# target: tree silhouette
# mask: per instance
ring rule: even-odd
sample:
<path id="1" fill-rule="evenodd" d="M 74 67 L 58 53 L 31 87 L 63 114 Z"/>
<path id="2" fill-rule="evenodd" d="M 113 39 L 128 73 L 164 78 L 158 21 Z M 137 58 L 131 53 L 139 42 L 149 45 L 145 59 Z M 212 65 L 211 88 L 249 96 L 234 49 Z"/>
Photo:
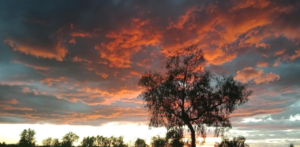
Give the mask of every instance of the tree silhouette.
<path id="1" fill-rule="evenodd" d="M 96 138 L 92 136 L 93 137 L 91 137 L 87 136 L 89 137 L 84 137 L 81 143 L 82 146 L 85 147 L 91 147 L 95 145 L 96 143 Z"/>
<path id="2" fill-rule="evenodd" d="M 217 143 L 216 142 L 215 147 L 249 147 L 249 145 L 245 144 L 246 138 L 242 136 L 238 136 L 240 137 L 235 137 L 231 140 L 230 140 L 227 138 L 223 138 L 222 142 L 221 143 Z"/>
<path id="3" fill-rule="evenodd" d="M 34 132 L 36 131 L 32 130 L 30 128 L 26 130 L 26 129 L 23 130 L 20 135 L 19 146 L 26 147 L 35 147 L 35 141 L 36 143 L 35 137 L 34 137 L 36 133 Z"/>
<path id="4" fill-rule="evenodd" d="M 145 140 L 138 138 L 137 139 L 135 142 L 135 147 L 146 147 L 147 145 L 145 142 Z"/>
<path id="5" fill-rule="evenodd" d="M 112 142 L 113 147 L 126 147 L 128 146 L 124 144 L 123 137 L 121 136 L 117 138 L 115 137 L 111 138 L 113 139 Z"/>
<path id="6" fill-rule="evenodd" d="M 168 142 L 168 146 L 173 147 L 183 147 L 184 144 L 185 143 L 180 140 L 183 138 L 183 132 L 182 128 L 174 128 L 176 127 L 173 128 L 168 130 L 167 134 L 166 135 L 166 141 Z"/>
<path id="7" fill-rule="evenodd" d="M 62 147 L 69 147 L 73 146 L 74 142 L 77 142 L 79 138 L 79 136 L 72 132 L 67 133 L 64 137 L 63 135 L 61 146 L 62 144 Z"/>
<path id="8" fill-rule="evenodd" d="M 175 127 L 180 127 L 187 126 L 191 133 L 192 147 L 196 147 L 195 130 L 205 139 L 207 126 L 215 127 L 215 135 L 218 135 L 223 132 L 224 128 L 230 128 L 231 124 L 228 116 L 236 109 L 236 105 L 244 104 L 251 92 L 246 90 L 246 86 L 234 80 L 232 76 L 214 76 L 209 72 L 203 72 L 203 67 L 204 59 L 202 51 L 195 46 L 191 46 L 177 52 L 168 59 L 166 66 L 167 73 L 164 75 L 154 72 L 148 72 L 143 75 L 139 81 L 139 85 L 145 88 L 141 96 L 146 102 L 150 117 L 150 126 L 159 127 L 164 125 L 168 129 Z"/>
<path id="9" fill-rule="evenodd" d="M 52 139 L 53 138 L 49 137 L 47 138 L 42 141 L 43 145 L 43 146 L 48 147 L 52 146 L 51 145 Z"/>
<path id="10" fill-rule="evenodd" d="M 101 136 L 98 135 L 96 138 L 97 145 L 100 146 L 106 147 L 109 146 L 110 142 L 108 139 L 108 138 Z"/>
<path id="11" fill-rule="evenodd" d="M 60 147 L 61 146 L 61 142 L 60 144 L 59 139 L 55 138 L 53 139 L 52 140 L 51 145 L 54 147 Z"/>
<path id="12" fill-rule="evenodd" d="M 6 143 L 5 142 L 1 143 L 0 141 L 0 147 L 6 147 Z"/>
<path id="13" fill-rule="evenodd" d="M 152 143 L 151 141 L 152 147 L 164 147 L 166 144 L 166 139 L 164 138 L 160 138 L 160 136 L 156 136 L 158 137 L 152 137 Z"/>

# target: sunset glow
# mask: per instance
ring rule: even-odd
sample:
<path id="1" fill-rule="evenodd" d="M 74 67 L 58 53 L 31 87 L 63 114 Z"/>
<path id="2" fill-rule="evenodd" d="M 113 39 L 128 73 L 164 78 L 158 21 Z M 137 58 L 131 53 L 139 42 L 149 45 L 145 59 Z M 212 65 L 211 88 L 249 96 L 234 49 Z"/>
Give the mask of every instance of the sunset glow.
<path id="1" fill-rule="evenodd" d="M 19 134 L 22 130 L 30 128 L 36 131 L 37 144 L 41 145 L 43 139 L 49 137 L 61 139 L 65 133 L 72 131 L 79 135 L 78 146 L 84 137 L 101 135 L 106 136 L 123 136 L 126 143 L 133 142 L 138 138 L 145 139 L 149 145 L 151 138 L 158 135 L 165 137 L 167 128 L 149 128 L 149 116 L 143 99 L 139 96 L 144 89 L 138 85 L 138 81 L 146 71 L 156 71 L 164 74 L 166 59 L 176 51 L 193 44 L 203 50 L 205 61 L 204 70 L 209 70 L 216 74 L 232 75 L 235 80 L 248 85 L 249 89 L 253 91 L 247 103 L 237 108 L 231 116 L 232 128 L 227 134 L 232 137 L 242 135 L 247 139 L 246 143 L 253 147 L 269 146 L 286 147 L 291 143 L 300 146 L 300 19 L 300 0 L 151 0 L 147 1 L 135 0 L 79 1 L 75 0 L 57 1 L 13 1 L 0 1 L 0 138 L 0 142 L 17 143 L 20 138 Z M 207 136 L 205 146 L 212 146 L 217 142 L 221 142 L 221 137 L 215 138 L 212 130 Z M 186 139 L 190 137 L 186 132 Z"/>

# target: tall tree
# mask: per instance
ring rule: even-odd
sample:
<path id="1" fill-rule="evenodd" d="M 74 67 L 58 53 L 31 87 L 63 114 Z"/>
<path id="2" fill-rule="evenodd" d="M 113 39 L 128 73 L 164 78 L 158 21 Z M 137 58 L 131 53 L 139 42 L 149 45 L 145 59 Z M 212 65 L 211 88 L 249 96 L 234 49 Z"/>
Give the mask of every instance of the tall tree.
<path id="1" fill-rule="evenodd" d="M 52 138 L 50 137 L 47 138 L 42 141 L 43 145 L 43 146 L 50 147 L 52 142 Z"/>
<path id="2" fill-rule="evenodd" d="M 34 132 L 36 131 L 30 129 L 30 128 L 26 130 L 26 129 L 23 130 L 20 135 L 19 146 L 26 147 L 34 147 L 35 145 L 35 141 L 36 143 L 35 137 L 34 137 L 36 133 Z"/>
<path id="3" fill-rule="evenodd" d="M 234 80 L 232 76 L 214 76 L 209 72 L 204 72 L 203 67 L 204 59 L 203 52 L 195 46 L 191 46 L 177 52 L 168 59 L 166 66 L 167 73 L 163 75 L 155 72 L 148 72 L 143 75 L 139 81 L 139 85 L 145 88 L 145 89 L 141 95 L 144 100 L 149 111 L 150 119 L 150 126 L 157 127 L 164 126 L 168 129 L 175 127 L 180 127 L 187 126 L 191 133 L 192 147 L 196 147 L 196 139 L 195 132 L 197 131 L 204 139 L 206 135 L 206 126 L 215 127 L 215 134 L 218 135 L 225 128 L 230 128 L 231 124 L 229 118 L 230 114 L 236 109 L 236 106 L 247 102 L 247 99 L 251 92 L 246 90 L 246 86 Z"/>
<path id="4" fill-rule="evenodd" d="M 62 147 L 69 147 L 73 146 L 74 142 L 77 142 L 79 138 L 79 136 L 72 132 L 67 133 L 64 137 L 63 135 L 61 146 L 62 144 Z"/>

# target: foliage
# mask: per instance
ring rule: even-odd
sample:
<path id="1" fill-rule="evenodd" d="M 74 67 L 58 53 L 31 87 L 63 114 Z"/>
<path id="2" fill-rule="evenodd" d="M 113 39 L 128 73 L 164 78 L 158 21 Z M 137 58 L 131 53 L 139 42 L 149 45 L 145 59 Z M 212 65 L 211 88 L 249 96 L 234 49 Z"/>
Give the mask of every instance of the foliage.
<path id="1" fill-rule="evenodd" d="M 166 139 L 168 143 L 168 146 L 173 147 L 183 147 L 184 143 L 181 139 L 183 138 L 183 132 L 182 128 L 173 128 L 171 129 L 167 132 Z"/>
<path id="2" fill-rule="evenodd" d="M 245 144 L 246 138 L 242 136 L 238 136 L 240 137 L 235 137 L 231 140 L 230 140 L 227 138 L 223 138 L 222 142 L 221 143 L 217 143 L 216 142 L 215 147 L 249 147 L 249 145 Z"/>
<path id="3" fill-rule="evenodd" d="M 62 144 L 62 147 L 69 147 L 73 146 L 74 142 L 77 142 L 79 138 L 79 136 L 72 132 L 67 133 L 64 137 L 63 135 L 61 146 Z"/>
<path id="4" fill-rule="evenodd" d="M 114 137 L 114 136 L 109 137 L 99 136 L 99 135 L 95 137 L 95 144 L 102 147 L 126 147 L 128 146 L 124 143 L 123 138 L 122 136 L 118 137 Z"/>
<path id="5" fill-rule="evenodd" d="M 54 147 L 60 147 L 61 146 L 61 142 L 60 144 L 59 139 L 55 138 L 53 139 L 52 140 L 51 145 Z"/>
<path id="6" fill-rule="evenodd" d="M 0 141 L 0 147 L 6 147 L 6 143 L 5 142 L 1 143 Z"/>
<path id="7" fill-rule="evenodd" d="M 166 144 L 166 139 L 164 138 L 160 138 L 160 136 L 156 136 L 158 137 L 152 137 L 152 143 L 151 141 L 152 147 L 164 147 Z"/>
<path id="8" fill-rule="evenodd" d="M 137 139 L 135 142 L 135 147 L 146 147 L 147 145 L 145 141 L 145 140 L 138 138 Z"/>
<path id="9" fill-rule="evenodd" d="M 42 141 L 43 145 L 43 146 L 48 147 L 52 146 L 51 145 L 52 139 L 50 136 L 49 138 L 47 138 Z"/>
<path id="10" fill-rule="evenodd" d="M 113 141 L 112 139 L 112 143 L 113 147 L 126 147 L 128 146 L 124 144 L 123 138 L 121 135 L 120 137 L 116 138 L 118 137 L 112 137 Z"/>
<path id="11" fill-rule="evenodd" d="M 110 142 L 108 138 L 107 137 L 99 136 L 99 134 L 96 138 L 96 142 L 98 146 L 105 146 L 103 147 L 109 146 Z"/>
<path id="12" fill-rule="evenodd" d="M 92 137 L 87 136 L 89 137 L 84 137 L 81 143 L 82 147 L 91 147 L 95 145 L 96 143 L 96 138 L 92 136 Z"/>
<path id="13" fill-rule="evenodd" d="M 192 147 L 195 147 L 196 143 L 195 130 L 205 139 L 207 127 L 215 127 L 215 135 L 218 135 L 223 132 L 225 128 L 231 128 L 231 124 L 228 116 L 235 110 L 237 105 L 240 105 L 246 102 L 251 92 L 246 90 L 246 86 L 234 80 L 232 76 L 214 76 L 209 72 L 204 72 L 203 67 L 204 59 L 202 51 L 195 46 L 191 46 L 177 52 L 168 59 L 166 66 L 167 73 L 164 75 L 154 72 L 148 72 L 143 75 L 139 81 L 139 85 L 145 88 L 141 95 L 144 100 L 148 109 L 150 117 L 150 126 L 157 127 L 164 126 L 168 129 L 175 127 L 179 127 L 188 126 L 191 133 L 192 143 Z"/>
<path id="14" fill-rule="evenodd" d="M 36 143 L 35 137 L 34 137 L 36 133 L 34 132 L 36 131 L 32 130 L 30 128 L 26 130 L 26 129 L 23 130 L 20 135 L 19 146 L 26 147 L 35 147 L 35 141 Z"/>

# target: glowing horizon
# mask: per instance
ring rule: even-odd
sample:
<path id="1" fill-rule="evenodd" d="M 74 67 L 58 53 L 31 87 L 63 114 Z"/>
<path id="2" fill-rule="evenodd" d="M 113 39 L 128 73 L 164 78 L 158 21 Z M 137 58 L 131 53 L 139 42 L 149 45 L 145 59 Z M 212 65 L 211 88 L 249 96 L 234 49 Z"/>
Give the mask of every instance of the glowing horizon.
<path id="1" fill-rule="evenodd" d="M 168 57 L 176 51 L 193 44 L 203 51 L 205 59 L 204 70 L 208 70 L 215 74 L 231 75 L 235 80 L 248 85 L 249 90 L 254 92 L 247 103 L 237 108 L 230 118 L 233 128 L 229 133 L 233 136 L 243 135 L 251 147 L 270 146 L 284 147 L 290 144 L 300 145 L 300 117 L 300 82 L 300 18 L 300 0 L 167 0 L 163 1 L 157 0 L 146 1 L 134 0 L 123 1 L 119 0 L 99 1 L 29 1 L 0 1 L 0 141 L 18 141 L 19 133 L 30 126 L 44 130 L 52 131 L 59 130 L 59 135 L 54 137 L 60 138 L 66 133 L 63 127 L 77 130 L 81 138 L 92 135 L 82 129 L 102 131 L 106 128 L 119 128 L 126 139 L 135 137 L 134 129 L 138 133 L 145 130 L 148 134 L 139 134 L 149 142 L 151 135 L 159 134 L 164 135 L 164 131 L 159 129 L 147 130 L 149 121 L 148 113 L 143 100 L 138 96 L 144 89 L 138 85 L 139 78 L 147 71 L 156 71 L 160 73 L 165 73 L 164 66 Z M 37 130 L 38 143 L 48 135 Z M 132 132 L 127 136 L 126 131 Z"/>

